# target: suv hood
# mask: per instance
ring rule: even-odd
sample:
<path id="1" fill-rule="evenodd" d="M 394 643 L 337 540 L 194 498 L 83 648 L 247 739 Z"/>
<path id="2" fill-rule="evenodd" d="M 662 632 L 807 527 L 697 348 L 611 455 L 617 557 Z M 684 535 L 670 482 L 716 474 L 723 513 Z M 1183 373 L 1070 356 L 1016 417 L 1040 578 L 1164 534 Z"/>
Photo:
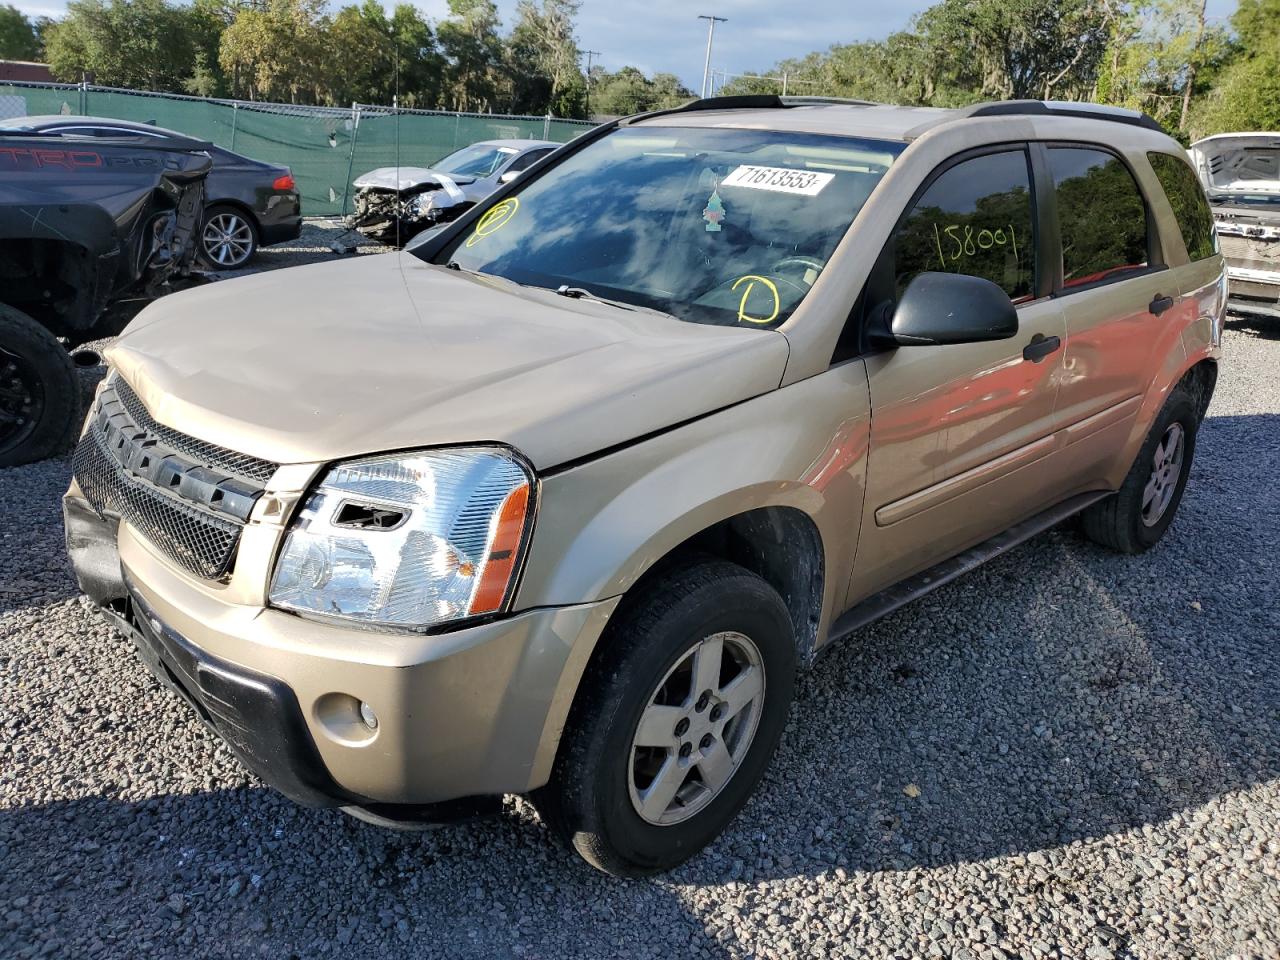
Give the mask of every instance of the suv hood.
<path id="1" fill-rule="evenodd" d="M 772 390 L 781 380 L 788 354 L 787 338 L 777 331 L 702 326 L 644 310 L 630 311 L 449 270 L 401 252 L 307 266 L 220 282 L 163 299 L 146 308 L 105 354 L 159 422 L 203 440 L 279 463 L 328 461 L 386 451 L 446 444 L 501 442 L 517 448 L 539 468 L 555 466 Z"/>

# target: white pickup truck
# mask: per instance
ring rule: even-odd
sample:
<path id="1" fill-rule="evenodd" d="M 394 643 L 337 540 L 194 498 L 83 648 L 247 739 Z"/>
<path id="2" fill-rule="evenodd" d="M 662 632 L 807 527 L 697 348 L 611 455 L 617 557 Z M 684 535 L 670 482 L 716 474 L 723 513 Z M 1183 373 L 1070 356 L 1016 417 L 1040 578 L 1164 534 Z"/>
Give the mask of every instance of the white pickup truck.
<path id="1" fill-rule="evenodd" d="M 1280 319 L 1280 132 L 1226 133 L 1199 140 L 1189 150 L 1210 202 L 1230 282 L 1229 311 Z"/>

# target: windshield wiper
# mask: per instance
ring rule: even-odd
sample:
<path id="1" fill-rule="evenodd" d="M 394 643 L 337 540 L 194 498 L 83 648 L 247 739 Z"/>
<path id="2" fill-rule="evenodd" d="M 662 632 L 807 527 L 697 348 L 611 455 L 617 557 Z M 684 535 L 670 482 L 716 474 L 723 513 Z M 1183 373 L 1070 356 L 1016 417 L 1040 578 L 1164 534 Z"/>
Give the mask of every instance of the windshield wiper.
<path id="1" fill-rule="evenodd" d="M 635 305 L 612 299 L 601 297 L 584 288 L 566 285 L 557 288 L 554 293 L 568 298 L 586 300 L 612 306 L 634 312 L 637 308 Z"/>

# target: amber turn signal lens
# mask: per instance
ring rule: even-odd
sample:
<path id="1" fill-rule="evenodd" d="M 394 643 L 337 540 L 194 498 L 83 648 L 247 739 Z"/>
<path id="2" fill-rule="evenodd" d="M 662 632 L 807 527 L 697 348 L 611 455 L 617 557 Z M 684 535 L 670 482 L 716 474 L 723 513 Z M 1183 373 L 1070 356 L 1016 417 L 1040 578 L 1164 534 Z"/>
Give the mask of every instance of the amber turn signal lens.
<path id="1" fill-rule="evenodd" d="M 508 494 L 493 521 L 493 532 L 489 554 L 485 561 L 469 612 L 472 615 L 494 612 L 501 608 L 514 572 L 527 514 L 530 490 L 529 485 L 525 483 Z"/>

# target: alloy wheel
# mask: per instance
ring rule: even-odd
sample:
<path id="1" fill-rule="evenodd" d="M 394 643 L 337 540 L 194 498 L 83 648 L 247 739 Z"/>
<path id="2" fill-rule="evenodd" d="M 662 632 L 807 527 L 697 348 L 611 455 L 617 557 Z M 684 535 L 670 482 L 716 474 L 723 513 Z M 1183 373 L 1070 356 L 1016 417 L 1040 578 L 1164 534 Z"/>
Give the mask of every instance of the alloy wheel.
<path id="1" fill-rule="evenodd" d="M 1149 527 L 1156 525 L 1164 515 L 1174 495 L 1181 473 L 1185 443 L 1185 431 L 1181 423 L 1175 421 L 1167 429 L 1153 455 L 1152 472 L 1143 492 L 1141 508 L 1143 523 Z"/>
<path id="2" fill-rule="evenodd" d="M 241 216 L 228 212 L 222 212 L 212 217 L 206 222 L 202 236 L 205 253 L 209 260 L 223 267 L 238 267 L 247 261 L 253 249 L 253 234 L 251 225 Z"/>
<path id="3" fill-rule="evenodd" d="M 629 761 L 629 793 L 635 812 L 645 821 L 662 827 L 684 822 L 707 806 L 723 789 L 748 753 L 759 722 L 765 691 L 765 675 L 761 654 L 753 641 L 739 632 L 726 632 L 710 635 L 690 646 L 652 692 L 633 737 Z"/>

